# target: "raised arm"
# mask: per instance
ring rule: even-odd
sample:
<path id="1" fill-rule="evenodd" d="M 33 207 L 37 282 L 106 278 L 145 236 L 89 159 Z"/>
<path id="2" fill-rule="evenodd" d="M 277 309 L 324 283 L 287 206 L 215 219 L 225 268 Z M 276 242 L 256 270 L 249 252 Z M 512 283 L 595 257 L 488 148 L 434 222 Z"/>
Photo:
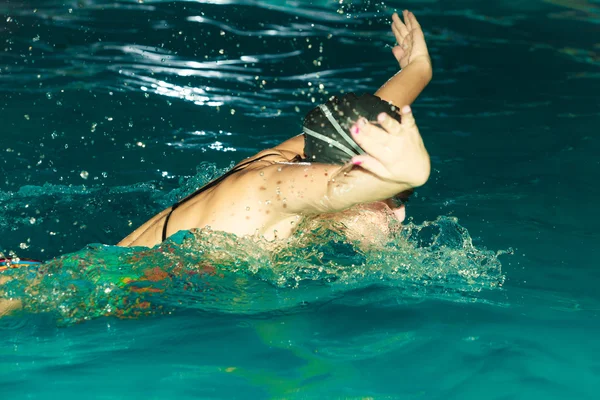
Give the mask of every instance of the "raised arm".
<path id="1" fill-rule="evenodd" d="M 384 113 L 380 114 L 378 121 L 383 129 L 376 126 L 361 118 L 350 130 L 356 141 L 368 154 L 353 158 L 351 163 L 343 166 L 337 165 L 298 163 L 272 165 L 264 169 L 265 180 L 276 184 L 276 196 L 272 203 L 281 214 L 315 214 L 341 211 L 357 204 L 373 202 L 387 199 L 403 191 L 422 185 L 427 181 L 430 171 L 430 161 L 409 106 L 404 106 L 402 110 L 402 124 Z"/>
<path id="2" fill-rule="evenodd" d="M 392 51 L 400 66 L 401 70 L 386 82 L 375 94 L 381 98 L 399 107 L 412 104 L 432 79 L 432 68 L 429 54 L 422 29 L 414 14 L 405 10 L 403 13 L 404 23 L 395 12 L 392 17 L 392 28 L 397 44 Z"/>

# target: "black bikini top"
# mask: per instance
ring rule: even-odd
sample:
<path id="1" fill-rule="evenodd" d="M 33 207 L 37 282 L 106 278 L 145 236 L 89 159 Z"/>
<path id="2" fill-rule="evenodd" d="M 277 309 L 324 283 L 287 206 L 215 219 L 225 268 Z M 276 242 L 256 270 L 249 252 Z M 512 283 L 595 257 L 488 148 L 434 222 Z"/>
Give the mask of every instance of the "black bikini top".
<path id="1" fill-rule="evenodd" d="M 170 217 L 174 210 L 191 199 L 209 189 L 216 186 L 228 177 L 241 170 L 254 162 L 259 161 L 269 156 L 278 155 L 280 154 L 276 153 L 269 153 L 248 161 L 240 164 L 235 167 L 221 176 L 210 182 L 205 185 L 189 195 L 180 200 L 172 205 L 171 209 L 167 215 L 163 226 L 162 235 L 162 241 L 166 240 L 167 236 L 167 228 Z M 291 161 L 296 163 L 302 159 L 298 154 Z"/>

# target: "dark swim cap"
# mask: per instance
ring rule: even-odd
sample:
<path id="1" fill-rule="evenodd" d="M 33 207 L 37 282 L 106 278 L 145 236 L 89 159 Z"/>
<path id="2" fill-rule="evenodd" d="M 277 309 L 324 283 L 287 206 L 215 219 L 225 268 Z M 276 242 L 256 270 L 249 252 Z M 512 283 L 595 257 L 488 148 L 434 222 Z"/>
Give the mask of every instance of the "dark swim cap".
<path id="1" fill-rule="evenodd" d="M 334 96 L 328 102 L 313 109 L 305 117 L 303 127 L 305 138 L 304 152 L 307 161 L 331 164 L 344 164 L 354 156 L 366 153 L 351 137 L 349 129 L 359 117 L 363 117 L 370 121 L 375 121 L 381 112 L 385 112 L 400 122 L 400 116 L 397 112 L 397 107 L 371 94 L 364 94 L 358 97 L 353 93 L 349 93 L 340 98 Z"/>

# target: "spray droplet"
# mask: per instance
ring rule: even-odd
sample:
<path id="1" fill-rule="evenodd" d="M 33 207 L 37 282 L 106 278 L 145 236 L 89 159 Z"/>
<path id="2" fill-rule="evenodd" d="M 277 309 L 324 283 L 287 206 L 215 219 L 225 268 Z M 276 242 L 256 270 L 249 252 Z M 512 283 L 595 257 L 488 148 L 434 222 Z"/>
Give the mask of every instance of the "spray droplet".
<path id="1" fill-rule="evenodd" d="M 80 176 L 83 179 L 88 179 L 89 175 L 89 173 L 88 172 L 84 170 L 85 171 L 81 171 Z"/>

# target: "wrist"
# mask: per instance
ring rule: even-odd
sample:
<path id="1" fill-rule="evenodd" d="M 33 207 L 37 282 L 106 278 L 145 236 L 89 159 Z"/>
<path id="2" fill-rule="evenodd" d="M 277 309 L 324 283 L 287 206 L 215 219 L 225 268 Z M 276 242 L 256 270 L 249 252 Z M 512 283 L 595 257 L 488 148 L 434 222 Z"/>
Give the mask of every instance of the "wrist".
<path id="1" fill-rule="evenodd" d="M 410 62 L 403 70 L 409 69 L 420 75 L 424 78 L 431 80 L 432 76 L 432 66 L 430 57 L 427 55 L 422 55 L 410 60 Z"/>

